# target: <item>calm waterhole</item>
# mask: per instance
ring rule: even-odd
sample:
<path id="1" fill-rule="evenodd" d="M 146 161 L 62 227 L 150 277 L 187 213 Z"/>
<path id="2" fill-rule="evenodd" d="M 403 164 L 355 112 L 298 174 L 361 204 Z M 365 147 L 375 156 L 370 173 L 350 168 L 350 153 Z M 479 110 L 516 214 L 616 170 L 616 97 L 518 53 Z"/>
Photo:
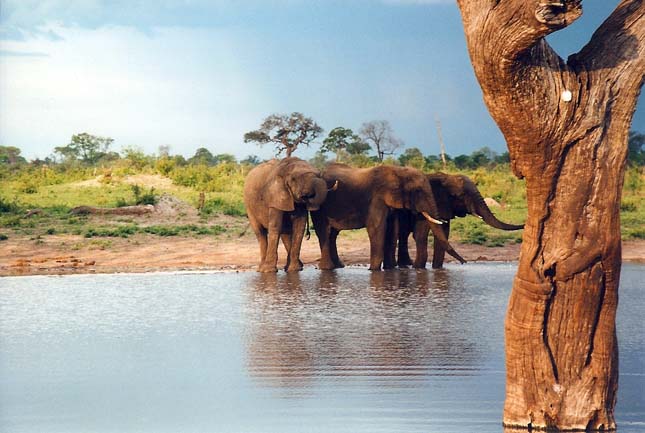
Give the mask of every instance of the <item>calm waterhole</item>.
<path id="1" fill-rule="evenodd" d="M 415 432 L 500 432 L 504 392 L 503 322 L 515 264 L 470 264 L 437 271 L 402 270 L 372 273 L 362 267 L 323 272 L 310 268 L 299 274 L 228 273 L 14 277 L 0 279 L 0 431 L 12 433 L 35 432 Z M 644 265 L 623 265 L 618 322 L 620 353 L 620 384 L 617 418 L 620 433 L 645 432 L 645 293 L 643 285 Z"/>

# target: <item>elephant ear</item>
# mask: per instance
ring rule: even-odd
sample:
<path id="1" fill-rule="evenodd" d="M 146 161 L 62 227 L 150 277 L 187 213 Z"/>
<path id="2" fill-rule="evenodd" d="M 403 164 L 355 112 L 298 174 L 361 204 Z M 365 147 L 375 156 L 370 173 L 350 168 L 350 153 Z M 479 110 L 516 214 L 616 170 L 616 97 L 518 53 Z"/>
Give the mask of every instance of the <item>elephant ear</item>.
<path id="1" fill-rule="evenodd" d="M 269 206 L 276 209 L 287 212 L 293 211 L 295 208 L 293 199 L 286 185 L 284 178 L 278 175 L 270 184 L 267 189 L 265 199 Z"/>
<path id="2" fill-rule="evenodd" d="M 451 187 L 450 182 L 450 176 L 440 172 L 428 176 L 440 217 L 447 220 L 453 219 L 456 216 L 465 216 L 459 209 L 458 197 L 454 192 L 454 187 Z"/>

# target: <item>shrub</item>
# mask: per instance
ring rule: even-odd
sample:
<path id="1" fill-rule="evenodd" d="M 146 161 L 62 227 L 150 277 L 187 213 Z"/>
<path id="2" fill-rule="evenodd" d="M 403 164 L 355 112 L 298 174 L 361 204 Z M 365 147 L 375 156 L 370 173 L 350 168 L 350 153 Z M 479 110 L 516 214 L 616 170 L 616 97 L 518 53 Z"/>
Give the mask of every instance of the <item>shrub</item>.
<path id="1" fill-rule="evenodd" d="M 243 204 L 241 200 L 235 201 L 228 201 L 218 197 L 210 200 L 208 200 L 204 203 L 204 207 L 202 208 L 201 213 L 205 215 L 209 215 L 217 213 L 221 213 L 226 215 L 235 216 L 246 216 L 246 211 Z"/>
<path id="2" fill-rule="evenodd" d="M 637 209 L 637 205 L 632 201 L 623 201 L 620 206 L 620 210 L 624 212 L 635 212 Z"/>
<path id="3" fill-rule="evenodd" d="M 154 191 L 154 187 L 151 187 L 148 192 L 144 192 L 140 185 L 135 184 L 131 186 L 131 188 L 133 193 L 135 197 L 135 205 L 154 205 L 158 202 L 158 198 Z"/>
<path id="4" fill-rule="evenodd" d="M 481 245 L 485 244 L 487 240 L 487 236 L 481 224 L 473 221 L 469 221 L 464 225 L 463 242 L 468 243 L 474 244 Z"/>
<path id="5" fill-rule="evenodd" d="M 0 198 L 0 213 L 19 213 L 21 210 L 15 199 L 13 200 L 15 201 L 10 201 L 1 197 Z"/>

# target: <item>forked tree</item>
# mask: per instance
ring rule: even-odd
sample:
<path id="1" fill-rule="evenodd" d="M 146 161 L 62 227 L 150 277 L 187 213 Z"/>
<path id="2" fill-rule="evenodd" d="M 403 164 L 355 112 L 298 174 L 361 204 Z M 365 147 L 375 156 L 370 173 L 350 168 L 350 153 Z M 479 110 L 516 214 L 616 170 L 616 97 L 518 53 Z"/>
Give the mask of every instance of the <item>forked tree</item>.
<path id="1" fill-rule="evenodd" d="M 581 0 L 458 0 L 470 56 L 489 111 L 505 136 L 514 174 L 526 179 L 528 212 L 518 272 L 515 279 L 506 318 L 506 396 L 503 424 L 516 427 L 596 430 L 615 429 L 614 411 L 618 379 L 618 358 L 615 325 L 621 257 L 619 208 L 626 161 L 628 132 L 644 77 L 645 63 L 645 3 L 641 0 L 622 0 L 581 51 L 563 61 L 544 39 L 547 35 L 572 23 L 582 14 Z"/>

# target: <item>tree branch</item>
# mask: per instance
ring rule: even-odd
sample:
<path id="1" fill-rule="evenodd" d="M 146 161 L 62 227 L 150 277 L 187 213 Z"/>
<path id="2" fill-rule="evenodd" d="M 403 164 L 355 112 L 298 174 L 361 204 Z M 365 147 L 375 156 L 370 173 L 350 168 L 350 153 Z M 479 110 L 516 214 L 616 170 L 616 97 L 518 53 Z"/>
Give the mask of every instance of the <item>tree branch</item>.
<path id="1" fill-rule="evenodd" d="M 515 60 L 537 44 L 542 39 L 549 34 L 569 25 L 582 15 L 581 0 L 458 0 L 462 15 L 467 37 L 471 34 L 488 34 L 495 43 L 486 45 L 487 51 L 491 51 L 510 63 Z"/>
<path id="2" fill-rule="evenodd" d="M 579 53 L 572 56 L 569 60 L 570 65 L 582 64 L 589 71 L 606 70 L 615 81 L 620 81 L 620 87 L 626 87 L 633 91 L 639 89 L 643 82 L 643 75 L 645 71 L 645 2 L 641 0 L 623 0 L 593 35 L 590 41 Z"/>

